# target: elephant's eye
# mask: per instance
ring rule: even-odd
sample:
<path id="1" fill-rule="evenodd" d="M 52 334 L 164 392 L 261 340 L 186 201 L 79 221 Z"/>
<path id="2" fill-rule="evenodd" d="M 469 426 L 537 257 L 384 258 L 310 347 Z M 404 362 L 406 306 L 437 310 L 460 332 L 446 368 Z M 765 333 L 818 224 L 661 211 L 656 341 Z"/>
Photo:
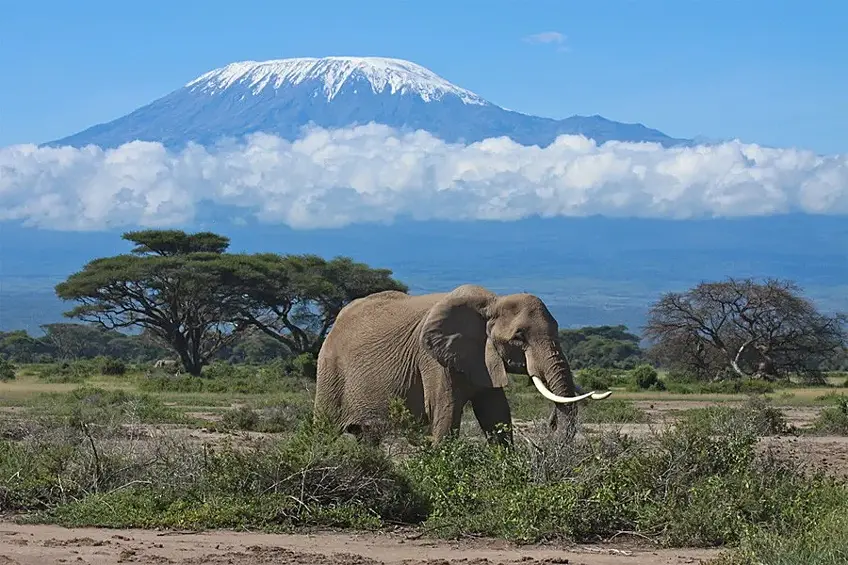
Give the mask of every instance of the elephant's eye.
<path id="1" fill-rule="evenodd" d="M 516 342 L 523 343 L 525 340 L 525 334 L 523 329 L 519 328 L 515 332 L 511 340 L 511 341 Z"/>

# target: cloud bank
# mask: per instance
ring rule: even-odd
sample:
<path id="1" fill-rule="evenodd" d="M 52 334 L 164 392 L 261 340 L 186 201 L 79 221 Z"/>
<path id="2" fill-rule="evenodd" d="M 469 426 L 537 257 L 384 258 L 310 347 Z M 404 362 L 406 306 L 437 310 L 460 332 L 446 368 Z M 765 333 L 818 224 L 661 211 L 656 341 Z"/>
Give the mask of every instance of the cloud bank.
<path id="1" fill-rule="evenodd" d="M 821 156 L 806 150 L 767 148 L 738 141 L 685 148 L 667 148 L 651 143 L 608 142 L 600 146 L 581 136 L 561 136 L 549 147 L 523 146 L 503 137 L 466 145 L 446 143 L 426 132 L 400 133 L 384 125 L 370 125 L 333 130 L 311 129 L 293 143 L 267 134 L 255 134 L 238 143 L 232 140 L 208 147 L 191 145 L 179 152 L 170 152 L 157 142 L 131 142 L 115 149 L 21 146 L 0 147 L 0 221 L 18 220 L 30 225 L 63 230 L 89 230 L 126 227 L 164 227 L 184 225 L 192 221 L 200 205 L 230 206 L 232 218 L 255 217 L 264 222 L 286 224 L 295 228 L 341 227 L 356 222 L 387 221 L 404 214 L 419 219 L 519 219 L 537 214 L 545 217 L 593 215 L 668 218 L 765 215 L 792 212 L 848 214 L 848 155 Z"/>

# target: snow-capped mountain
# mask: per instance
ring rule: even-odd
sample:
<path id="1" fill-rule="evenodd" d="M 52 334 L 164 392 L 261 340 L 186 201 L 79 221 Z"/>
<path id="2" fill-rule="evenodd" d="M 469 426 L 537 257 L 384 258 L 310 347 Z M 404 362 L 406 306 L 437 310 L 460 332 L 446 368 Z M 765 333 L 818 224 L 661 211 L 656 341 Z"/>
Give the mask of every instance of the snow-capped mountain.
<path id="1" fill-rule="evenodd" d="M 205 73 L 176 90 L 124 116 L 47 144 L 58 145 L 114 147 L 136 139 L 161 142 L 169 147 L 179 147 L 190 141 L 205 144 L 213 143 L 222 137 L 237 137 L 256 132 L 273 133 L 290 140 L 298 137 L 303 126 L 311 124 L 331 128 L 374 122 L 402 129 L 423 129 L 449 142 L 473 142 L 492 137 L 507 136 L 522 144 L 547 146 L 560 134 L 584 134 L 600 143 L 610 140 L 659 142 L 666 146 L 688 144 L 690 140 L 676 139 L 639 124 L 627 124 L 608 120 L 600 116 L 574 116 L 561 120 L 528 115 L 504 109 L 468 90 L 453 84 L 425 67 L 405 60 L 374 57 L 326 57 L 237 62 Z"/>
<path id="2" fill-rule="evenodd" d="M 324 59 L 300 58 L 259 62 L 251 61 L 234 63 L 204 74 L 188 83 L 187 88 L 212 94 L 219 93 L 239 83 L 250 88 L 253 95 L 259 94 L 267 87 L 277 90 L 286 85 L 295 86 L 305 82 L 316 83 L 323 82 L 323 92 L 328 102 L 337 96 L 345 85 L 359 81 L 363 87 L 369 87 L 373 93 L 381 93 L 388 87 L 390 94 L 417 95 L 425 102 L 440 100 L 447 96 L 455 96 L 467 104 L 487 105 L 488 103 L 474 93 L 454 85 L 424 67 L 403 60 L 384 58 L 351 58 L 329 57 Z"/>

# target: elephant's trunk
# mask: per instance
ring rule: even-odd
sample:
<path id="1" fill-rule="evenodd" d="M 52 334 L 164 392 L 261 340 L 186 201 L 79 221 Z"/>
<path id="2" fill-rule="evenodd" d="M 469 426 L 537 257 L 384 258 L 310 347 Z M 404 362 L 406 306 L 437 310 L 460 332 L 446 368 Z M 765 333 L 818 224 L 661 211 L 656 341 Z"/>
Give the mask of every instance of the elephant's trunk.
<path id="1" fill-rule="evenodd" d="M 575 431 L 577 403 L 585 399 L 603 399 L 610 395 L 610 391 L 601 394 L 594 391 L 577 395 L 577 390 L 569 364 L 557 341 L 553 340 L 527 349 L 527 368 L 533 382 L 540 394 L 555 403 L 555 407 L 548 422 L 552 429 L 562 429 L 571 433 Z"/>

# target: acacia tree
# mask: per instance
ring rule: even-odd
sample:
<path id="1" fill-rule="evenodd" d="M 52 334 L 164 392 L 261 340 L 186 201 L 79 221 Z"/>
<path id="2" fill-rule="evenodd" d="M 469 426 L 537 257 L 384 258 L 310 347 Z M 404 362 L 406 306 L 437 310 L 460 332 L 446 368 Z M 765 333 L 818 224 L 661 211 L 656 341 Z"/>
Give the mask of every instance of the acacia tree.
<path id="1" fill-rule="evenodd" d="M 683 293 L 666 293 L 651 307 L 644 335 L 652 341 L 651 355 L 666 366 L 677 366 L 702 377 L 719 375 L 728 368 L 741 377 L 756 376 L 771 380 L 782 374 L 794 372 L 812 379 L 820 378 L 820 369 L 844 347 L 846 342 L 845 315 L 839 314 L 830 316 L 820 313 L 810 301 L 800 295 L 800 288 L 791 281 L 771 279 L 758 283 L 751 279 L 730 279 L 720 282 L 704 282 Z"/>
<path id="2" fill-rule="evenodd" d="M 232 255 L 227 258 L 228 275 L 226 284 L 239 299 L 240 310 L 236 318 L 240 323 L 254 327 L 282 343 L 295 355 L 306 353 L 316 355 L 341 309 L 352 300 L 385 290 L 408 291 L 407 286 L 391 277 L 392 270 L 374 268 L 346 257 L 337 257 L 329 261 L 312 254 L 296 255 L 254 254 L 250 255 Z"/>
<path id="3" fill-rule="evenodd" d="M 112 329 L 140 327 L 175 351 L 188 374 L 199 375 L 203 366 L 219 349 L 232 341 L 241 328 L 232 324 L 235 298 L 224 284 L 222 262 L 230 239 L 208 232 L 189 234 L 175 230 L 146 230 L 126 233 L 121 237 L 136 244 L 131 253 L 90 261 L 83 269 L 56 286 L 56 293 L 62 299 L 75 301 L 79 304 L 65 315 Z"/>

